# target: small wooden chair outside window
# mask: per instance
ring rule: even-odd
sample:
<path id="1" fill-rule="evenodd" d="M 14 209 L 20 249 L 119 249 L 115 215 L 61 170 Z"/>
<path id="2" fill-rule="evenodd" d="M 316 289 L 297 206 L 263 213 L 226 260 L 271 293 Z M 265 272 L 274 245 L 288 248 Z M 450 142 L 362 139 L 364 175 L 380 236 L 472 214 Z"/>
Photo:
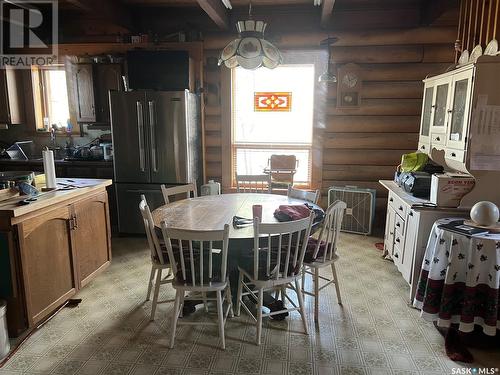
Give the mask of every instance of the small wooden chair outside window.
<path id="1" fill-rule="evenodd" d="M 171 203 L 171 197 L 176 195 L 185 194 L 186 199 L 190 198 L 192 193 L 194 198 L 198 197 L 197 196 L 197 191 L 196 182 L 189 183 L 189 184 L 170 187 L 166 187 L 165 185 L 161 185 L 161 190 L 164 198 L 165 204 Z"/>
<path id="2" fill-rule="evenodd" d="M 174 348 L 176 329 L 177 325 L 192 325 L 196 324 L 205 325 L 214 324 L 218 325 L 222 348 L 225 349 L 224 327 L 228 315 L 233 316 L 233 312 L 230 287 L 227 272 L 227 259 L 229 236 L 229 227 L 227 223 L 222 230 L 202 231 L 185 230 L 167 227 L 165 222 L 161 222 L 162 232 L 175 278 L 172 285 L 176 292 L 175 302 L 171 324 L 170 348 Z M 216 301 L 218 317 L 218 323 L 206 322 L 198 322 L 178 321 L 185 300 L 197 300 L 201 298 L 195 294 L 201 294 L 203 299 Z M 214 241 L 222 243 L 222 250 L 217 252 L 213 248 Z M 204 297 L 210 293 L 214 293 L 216 297 Z M 227 307 L 224 311 L 223 301 L 227 301 Z"/>
<path id="3" fill-rule="evenodd" d="M 312 257 L 312 259 L 304 259 L 302 281 L 303 294 L 314 296 L 314 319 L 318 322 L 319 310 L 319 292 L 331 284 L 335 285 L 338 303 L 342 304 L 338 279 L 335 266 L 335 261 L 339 258 L 336 253 L 343 216 L 347 205 L 341 201 L 336 201 L 329 206 L 325 212 L 325 216 Z M 313 283 L 313 292 L 304 291 L 305 274 L 311 274 Z M 332 273 L 332 280 L 320 275 L 320 270 L 326 267 L 331 267 Z M 320 279 L 327 282 L 320 286 Z"/>
<path id="4" fill-rule="evenodd" d="M 290 185 L 288 185 L 288 191 L 287 196 L 290 198 L 294 198 L 308 201 L 312 203 L 317 204 L 319 200 L 320 196 L 320 192 L 319 190 L 311 191 L 296 189 L 294 188 Z"/>
<path id="5" fill-rule="evenodd" d="M 149 280 L 146 300 L 150 299 L 151 292 L 154 284 L 154 290 L 151 313 L 150 320 L 154 320 L 157 304 L 162 303 L 172 302 L 175 300 L 158 301 L 159 291 L 160 285 L 172 283 L 173 279 L 169 262 L 168 256 L 166 252 L 164 253 L 156 232 L 151 212 L 147 203 L 145 196 L 141 194 L 141 200 L 139 206 L 140 211 L 143 218 L 145 230 L 151 254 L 151 270 Z M 168 272 L 162 280 L 162 274 L 163 271 Z"/>
<path id="6" fill-rule="evenodd" d="M 271 178 L 271 182 L 272 188 L 287 188 L 288 184 L 293 184 L 295 174 L 298 167 L 298 161 L 295 155 L 282 155 L 272 154 L 268 162 L 268 166 L 264 172 L 269 174 Z"/>
<path id="7" fill-rule="evenodd" d="M 256 340 L 258 346 L 261 342 L 262 321 L 263 317 L 297 310 L 301 316 L 305 333 L 308 334 L 308 329 L 301 286 L 299 282 L 303 260 L 314 216 L 312 212 L 308 218 L 294 221 L 278 223 L 260 223 L 257 217 L 254 221 L 254 235 L 253 264 L 239 266 L 239 277 L 236 315 L 240 314 L 241 306 L 255 320 L 257 329 Z M 262 312 L 264 291 L 278 291 L 284 304 L 286 299 L 293 306 L 282 310 L 266 313 Z M 256 303 L 256 317 L 244 303 L 243 296 L 247 296 Z M 292 290 L 297 294 L 298 305 L 287 295 L 287 290 Z"/>
<path id="8" fill-rule="evenodd" d="M 237 190 L 238 193 L 271 193 L 271 188 L 270 177 L 268 174 L 256 175 L 240 175 L 236 174 L 236 178 Z"/>

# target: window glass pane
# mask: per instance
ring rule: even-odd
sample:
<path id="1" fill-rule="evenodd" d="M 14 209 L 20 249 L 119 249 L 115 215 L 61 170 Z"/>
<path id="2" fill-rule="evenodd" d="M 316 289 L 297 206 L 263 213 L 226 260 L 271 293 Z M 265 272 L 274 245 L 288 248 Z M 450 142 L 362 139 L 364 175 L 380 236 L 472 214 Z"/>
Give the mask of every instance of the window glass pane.
<path id="1" fill-rule="evenodd" d="M 294 183 L 308 183 L 310 179 L 310 172 L 309 168 L 310 160 L 310 150 L 295 150 L 273 149 L 258 149 L 236 148 L 236 172 L 239 174 L 246 174 L 253 175 L 262 174 L 264 170 L 268 165 L 268 162 L 272 154 L 285 155 L 295 155 L 298 161 L 297 171 L 294 177 Z"/>
<path id="2" fill-rule="evenodd" d="M 67 91 L 66 80 L 66 75 L 64 70 L 48 70 L 44 72 L 45 74 L 45 80 L 46 86 L 45 90 L 47 107 L 47 111 L 46 116 L 48 116 L 50 125 L 56 124 L 60 128 L 67 125 L 67 122 L 69 118 L 69 111 Z"/>
<path id="3" fill-rule="evenodd" d="M 312 144 L 313 107 L 314 103 L 314 65 L 284 65 L 273 69 L 246 70 L 241 68 L 234 69 L 233 84 L 233 107 L 234 143 Z M 269 92 L 291 93 L 292 102 L 290 111 L 255 111 L 255 93 L 271 93 Z"/>

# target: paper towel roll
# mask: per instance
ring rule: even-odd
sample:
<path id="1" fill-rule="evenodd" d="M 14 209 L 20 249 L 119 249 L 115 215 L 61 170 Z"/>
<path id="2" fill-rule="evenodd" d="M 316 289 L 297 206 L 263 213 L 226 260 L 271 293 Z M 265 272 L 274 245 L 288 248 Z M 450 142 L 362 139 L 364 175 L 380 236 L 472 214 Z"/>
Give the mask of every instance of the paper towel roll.
<path id="1" fill-rule="evenodd" d="M 54 158 L 53 151 L 49 150 L 42 150 L 43 164 L 46 181 L 46 188 L 53 189 L 57 188 Z"/>

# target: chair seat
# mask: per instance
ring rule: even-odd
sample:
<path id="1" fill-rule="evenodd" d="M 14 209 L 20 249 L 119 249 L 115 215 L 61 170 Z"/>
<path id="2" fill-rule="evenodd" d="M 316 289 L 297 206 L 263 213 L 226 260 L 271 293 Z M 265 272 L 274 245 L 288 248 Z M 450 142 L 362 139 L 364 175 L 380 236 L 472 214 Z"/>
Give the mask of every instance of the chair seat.
<path id="1" fill-rule="evenodd" d="M 248 271 L 242 267 L 238 267 L 239 272 L 243 273 L 250 281 L 248 283 L 253 285 L 257 288 L 272 288 L 272 287 L 290 283 L 297 279 L 300 275 L 295 275 L 284 278 L 285 277 L 281 277 L 277 279 L 272 278 L 262 279 L 254 279 L 253 272 Z"/>

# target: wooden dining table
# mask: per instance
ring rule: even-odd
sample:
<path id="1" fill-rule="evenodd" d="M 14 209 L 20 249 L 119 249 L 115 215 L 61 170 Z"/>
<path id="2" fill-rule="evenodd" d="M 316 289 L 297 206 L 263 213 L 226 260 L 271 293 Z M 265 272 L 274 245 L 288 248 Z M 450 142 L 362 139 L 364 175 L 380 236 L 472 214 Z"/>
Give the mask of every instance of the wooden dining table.
<path id="1" fill-rule="evenodd" d="M 236 193 L 234 194 L 227 194 L 197 197 L 178 201 L 159 207 L 152 212 L 153 220 L 156 227 L 160 227 L 163 220 L 170 227 L 187 230 L 221 230 L 225 224 L 230 224 L 229 238 L 233 240 L 241 240 L 253 238 L 253 225 L 241 228 L 235 228 L 232 224 L 234 216 L 252 219 L 252 205 L 262 205 L 262 222 L 270 223 L 278 222 L 274 215 L 274 211 L 281 205 L 298 205 L 308 203 L 319 210 L 320 207 L 309 202 L 281 195 L 257 193 Z"/>

